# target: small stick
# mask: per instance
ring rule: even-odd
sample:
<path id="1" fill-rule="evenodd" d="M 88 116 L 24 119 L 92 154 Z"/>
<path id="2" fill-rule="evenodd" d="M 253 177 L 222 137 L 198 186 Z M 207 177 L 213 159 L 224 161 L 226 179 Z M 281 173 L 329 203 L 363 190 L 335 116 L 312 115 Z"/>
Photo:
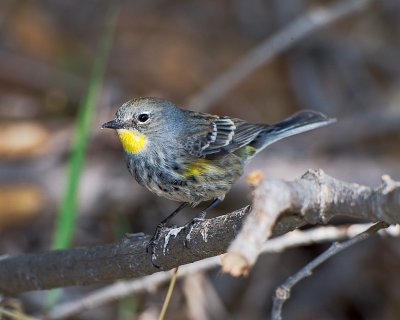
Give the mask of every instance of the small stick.
<path id="1" fill-rule="evenodd" d="M 160 313 L 159 320 L 164 320 L 165 315 L 170 302 L 175 284 L 176 283 L 177 275 L 179 267 L 175 267 L 173 271 L 173 275 L 171 279 L 167 293 Z"/>
<path id="2" fill-rule="evenodd" d="M 274 320 L 282 320 L 282 308 L 285 301 L 289 299 L 292 288 L 303 279 L 312 275 L 313 270 L 331 257 L 357 243 L 369 238 L 377 233 L 380 229 L 387 228 L 389 224 L 382 222 L 378 222 L 365 231 L 346 241 L 340 242 L 335 242 L 324 252 L 309 263 L 296 273 L 288 278 L 283 284 L 276 289 L 275 296 L 273 300 L 272 314 L 271 319 Z"/>

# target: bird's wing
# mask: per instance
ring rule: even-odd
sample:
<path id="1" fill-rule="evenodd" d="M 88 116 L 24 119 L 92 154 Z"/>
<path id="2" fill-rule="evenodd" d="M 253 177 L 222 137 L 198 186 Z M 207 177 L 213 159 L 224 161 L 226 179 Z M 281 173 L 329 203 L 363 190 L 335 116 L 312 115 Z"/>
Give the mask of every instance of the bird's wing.
<path id="1" fill-rule="evenodd" d="M 186 119 L 188 119 L 188 127 L 183 144 L 187 152 L 195 156 L 202 157 L 209 155 L 221 153 L 232 152 L 249 143 L 256 138 L 259 133 L 265 129 L 268 125 L 251 124 L 239 119 L 231 118 L 224 116 L 216 116 L 188 111 Z"/>

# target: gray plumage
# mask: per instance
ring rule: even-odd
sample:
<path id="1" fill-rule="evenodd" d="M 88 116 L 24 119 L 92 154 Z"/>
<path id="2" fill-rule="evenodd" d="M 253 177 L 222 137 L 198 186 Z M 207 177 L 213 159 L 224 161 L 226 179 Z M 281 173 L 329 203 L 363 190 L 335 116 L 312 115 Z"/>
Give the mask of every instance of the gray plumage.
<path id="1" fill-rule="evenodd" d="M 224 116 L 213 115 L 180 109 L 167 100 L 156 98 L 137 98 L 127 102 L 117 111 L 115 119 L 102 126 L 143 135 L 147 143 L 140 151 L 134 152 L 124 151 L 129 171 L 141 185 L 146 187 L 152 192 L 172 200 L 189 203 L 195 205 L 200 202 L 224 197 L 234 182 L 243 174 L 243 168 L 250 159 L 267 146 L 283 138 L 324 126 L 334 121 L 321 113 L 313 111 L 304 111 L 296 114 L 274 125 L 249 123 L 243 120 Z"/>

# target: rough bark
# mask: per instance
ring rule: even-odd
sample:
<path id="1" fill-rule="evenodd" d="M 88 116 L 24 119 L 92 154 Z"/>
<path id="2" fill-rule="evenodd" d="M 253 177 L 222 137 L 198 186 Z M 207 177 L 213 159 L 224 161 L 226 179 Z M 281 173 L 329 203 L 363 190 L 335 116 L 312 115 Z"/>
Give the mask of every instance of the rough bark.
<path id="1" fill-rule="evenodd" d="M 157 268 L 152 264 L 151 257 L 146 251 L 146 247 L 150 238 L 148 235 L 129 235 L 117 243 L 92 247 L 86 247 L 63 250 L 57 250 L 43 253 L 12 256 L 3 256 L 0 260 L 0 293 L 13 294 L 33 290 L 40 290 L 66 286 L 92 284 L 112 281 L 118 279 L 145 276 L 163 270 L 168 270 L 183 264 L 189 263 L 226 252 L 228 245 L 240 229 L 243 219 L 248 211 L 247 207 L 226 215 L 205 221 L 196 225 L 191 233 L 190 250 L 183 245 L 186 235 L 183 229 L 174 237 L 176 229 L 166 229 L 162 231 L 160 241 L 155 248 L 154 262 L 162 268 Z"/>
<path id="2" fill-rule="evenodd" d="M 239 231 L 247 214 L 251 210 L 247 207 L 234 212 L 196 224 L 191 234 L 190 250 L 183 245 L 187 234 L 183 228 L 163 230 L 159 242 L 155 248 L 154 262 L 163 268 L 159 269 L 153 266 L 150 256 L 145 250 L 150 236 L 138 235 L 127 237 L 116 243 L 88 248 L 81 248 L 15 256 L 5 256 L 0 259 L 0 292 L 11 294 L 32 290 L 48 289 L 57 287 L 105 282 L 123 278 L 138 277 L 151 274 L 161 270 L 168 270 L 181 265 L 224 253 Z M 261 244 L 267 239 L 287 232 L 306 224 L 325 224 L 334 216 L 345 216 L 363 219 L 370 222 L 383 221 L 389 224 L 399 223 L 400 195 L 400 184 L 385 176 L 381 185 L 375 189 L 334 179 L 320 171 L 308 171 L 304 176 L 294 181 L 264 180 L 255 191 L 254 209 L 247 219 L 239 235 L 231 245 L 229 251 L 223 258 L 223 268 L 230 272 L 240 270 L 239 274 L 246 272 L 256 259 L 261 249 Z"/>
<path id="3" fill-rule="evenodd" d="M 228 252 L 222 259 L 223 271 L 236 275 L 245 274 L 257 258 L 262 246 L 266 239 L 293 230 L 306 224 L 327 224 L 334 216 L 344 216 L 356 218 L 371 222 L 383 221 L 389 224 L 397 224 L 400 220 L 399 210 L 400 206 L 400 183 L 393 181 L 389 176 L 383 176 L 381 185 L 375 189 L 353 183 L 344 182 L 328 176 L 321 170 L 309 171 L 296 181 L 267 180 L 263 181 L 254 192 L 253 210 L 246 220 L 240 233 L 229 247 Z"/>

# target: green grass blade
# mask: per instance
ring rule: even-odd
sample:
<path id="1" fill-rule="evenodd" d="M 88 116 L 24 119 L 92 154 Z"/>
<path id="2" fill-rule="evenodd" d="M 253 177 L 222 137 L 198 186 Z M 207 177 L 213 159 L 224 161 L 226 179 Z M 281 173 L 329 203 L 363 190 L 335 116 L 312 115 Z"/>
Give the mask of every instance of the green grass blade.
<path id="1" fill-rule="evenodd" d="M 84 163 L 90 128 L 91 121 L 94 113 L 96 100 L 101 87 L 102 81 L 108 58 L 112 45 L 112 41 L 119 11 L 117 6 L 111 4 L 108 14 L 106 22 L 105 30 L 102 36 L 93 65 L 87 92 L 79 108 L 74 134 L 74 139 L 72 145 L 66 187 L 57 216 L 53 239 L 52 248 L 57 249 L 68 248 L 71 244 L 75 227 L 78 193 L 80 178 Z M 45 308 L 48 309 L 55 305 L 60 295 L 60 289 L 48 291 L 45 297 Z"/>
<path id="2" fill-rule="evenodd" d="M 119 9 L 115 6 L 111 6 L 109 12 L 109 16 L 105 30 L 99 45 L 92 69 L 90 80 L 85 98 L 79 108 L 78 116 L 74 134 L 74 140 L 73 140 L 66 187 L 57 217 L 52 246 L 55 249 L 67 248 L 71 245 L 76 218 L 76 214 L 79 184 L 81 174 L 85 159 L 86 151 L 88 140 L 90 124 L 95 110 L 96 99 L 100 90 L 103 76 L 107 62 L 109 53 L 111 49 L 113 36 Z"/>

